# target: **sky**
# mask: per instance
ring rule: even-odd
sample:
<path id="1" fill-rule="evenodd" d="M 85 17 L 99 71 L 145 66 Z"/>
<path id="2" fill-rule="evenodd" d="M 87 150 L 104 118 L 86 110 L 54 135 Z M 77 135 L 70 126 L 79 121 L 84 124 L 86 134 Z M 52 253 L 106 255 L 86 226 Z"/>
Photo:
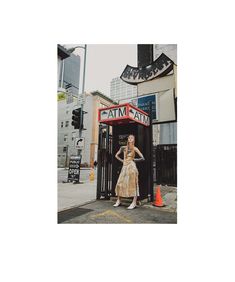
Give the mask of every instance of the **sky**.
<path id="1" fill-rule="evenodd" d="M 107 96 L 110 96 L 110 83 L 112 79 L 116 77 L 120 77 L 126 65 L 137 66 L 137 44 L 88 44 L 87 47 L 86 70 L 85 83 L 85 91 L 88 92 L 92 91 L 97 90 L 101 92 Z M 77 48 L 74 54 L 79 54 L 81 57 L 81 74 L 83 71 L 83 56 L 84 50 Z M 66 45 L 66 49 L 78 45 L 81 46 L 84 44 L 74 44 Z"/>

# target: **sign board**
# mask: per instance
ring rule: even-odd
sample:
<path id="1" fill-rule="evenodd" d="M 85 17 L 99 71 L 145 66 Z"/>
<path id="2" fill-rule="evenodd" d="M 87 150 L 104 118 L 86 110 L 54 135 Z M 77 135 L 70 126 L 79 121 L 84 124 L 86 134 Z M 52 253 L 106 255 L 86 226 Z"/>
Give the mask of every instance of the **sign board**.
<path id="1" fill-rule="evenodd" d="M 158 97 L 158 109 L 159 107 L 158 116 L 158 123 L 172 122 L 176 121 L 176 105 L 175 100 L 174 93 L 173 89 L 170 89 L 166 91 L 159 92 Z"/>
<path id="2" fill-rule="evenodd" d="M 59 92 L 57 95 L 57 101 L 65 100 L 66 98 L 66 94 L 63 92 Z"/>
<path id="3" fill-rule="evenodd" d="M 152 118 L 153 120 L 157 120 L 158 119 L 157 102 L 157 93 L 154 93 L 152 94 L 140 97 L 135 98 L 131 98 L 123 100 L 122 99 L 122 103 L 123 101 L 131 104 L 147 113 L 149 116 L 150 114 L 150 102 L 152 102 Z"/>
<path id="4" fill-rule="evenodd" d="M 99 109 L 98 118 L 99 123 L 104 123 L 112 125 L 114 124 L 118 124 L 130 122 L 134 122 L 139 123 L 145 126 L 149 126 L 150 122 L 150 120 L 148 114 L 142 110 L 132 105 L 128 104 L 120 104 L 122 105 L 111 106 L 113 107 L 103 108 Z"/>
<path id="5" fill-rule="evenodd" d="M 75 148 L 78 149 L 82 149 L 80 150 L 84 149 L 84 142 L 85 144 L 84 139 L 83 137 L 79 138 L 75 138 Z"/>
<path id="6" fill-rule="evenodd" d="M 134 67 L 127 65 L 124 70 L 121 76 L 120 77 L 123 81 L 134 85 L 160 77 L 164 76 L 173 70 L 174 62 L 168 57 L 163 53 L 151 64 L 143 67 Z"/>
<path id="7" fill-rule="evenodd" d="M 118 136 L 118 142 L 119 146 L 126 146 L 128 137 L 130 134 L 121 134 L 119 135 Z"/>
<path id="8" fill-rule="evenodd" d="M 68 174 L 68 182 L 73 181 L 79 182 L 80 174 L 81 157 L 82 156 L 71 156 L 70 158 Z"/>
<path id="9" fill-rule="evenodd" d="M 152 104 L 152 122 L 155 123 L 161 123 L 172 122 L 176 121 L 176 106 L 175 102 L 174 89 L 170 89 L 156 93 L 145 95 L 135 98 L 131 98 L 123 100 L 121 101 L 123 102 L 127 102 L 134 105 L 135 106 L 149 114 L 149 103 L 151 100 Z"/>

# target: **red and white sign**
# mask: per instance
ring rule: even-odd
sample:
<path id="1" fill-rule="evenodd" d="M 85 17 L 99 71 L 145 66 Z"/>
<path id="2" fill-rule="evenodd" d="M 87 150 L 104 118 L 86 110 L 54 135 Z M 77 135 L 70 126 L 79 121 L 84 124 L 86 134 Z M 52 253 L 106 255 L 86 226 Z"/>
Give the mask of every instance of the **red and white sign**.
<path id="1" fill-rule="evenodd" d="M 130 104 L 126 103 L 126 104 L 117 105 L 106 108 L 103 108 L 99 109 L 98 118 L 99 123 L 104 123 L 112 125 L 125 123 L 132 122 L 136 122 L 141 124 L 145 126 L 149 126 L 150 122 L 150 121 L 149 117 L 147 113 Z"/>

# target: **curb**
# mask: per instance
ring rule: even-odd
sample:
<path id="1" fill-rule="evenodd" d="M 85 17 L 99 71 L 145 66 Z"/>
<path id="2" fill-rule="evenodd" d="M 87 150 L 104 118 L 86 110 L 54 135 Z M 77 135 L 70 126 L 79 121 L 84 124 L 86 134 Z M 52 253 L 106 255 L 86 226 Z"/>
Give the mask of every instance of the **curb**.
<path id="1" fill-rule="evenodd" d="M 158 207 L 154 206 L 151 204 L 146 204 L 142 206 L 144 207 L 157 210 L 161 211 L 165 211 L 175 213 L 177 213 L 177 208 L 175 208 L 168 206 Z"/>
<path id="2" fill-rule="evenodd" d="M 82 206 L 92 203 L 96 201 L 96 199 L 92 200 L 91 200 L 78 205 L 71 206 L 60 210 L 56 212 L 59 214 L 61 212 L 72 210 L 72 209 L 81 207 Z"/>

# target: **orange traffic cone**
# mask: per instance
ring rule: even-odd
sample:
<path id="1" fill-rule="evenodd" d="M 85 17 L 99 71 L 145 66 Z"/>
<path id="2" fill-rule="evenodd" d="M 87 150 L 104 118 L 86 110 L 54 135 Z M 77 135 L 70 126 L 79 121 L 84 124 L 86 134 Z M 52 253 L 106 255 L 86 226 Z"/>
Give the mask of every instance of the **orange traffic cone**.
<path id="1" fill-rule="evenodd" d="M 155 203 L 153 203 L 153 205 L 159 207 L 163 207 L 164 206 L 161 195 L 160 188 L 160 184 L 157 188 L 156 193 Z"/>

